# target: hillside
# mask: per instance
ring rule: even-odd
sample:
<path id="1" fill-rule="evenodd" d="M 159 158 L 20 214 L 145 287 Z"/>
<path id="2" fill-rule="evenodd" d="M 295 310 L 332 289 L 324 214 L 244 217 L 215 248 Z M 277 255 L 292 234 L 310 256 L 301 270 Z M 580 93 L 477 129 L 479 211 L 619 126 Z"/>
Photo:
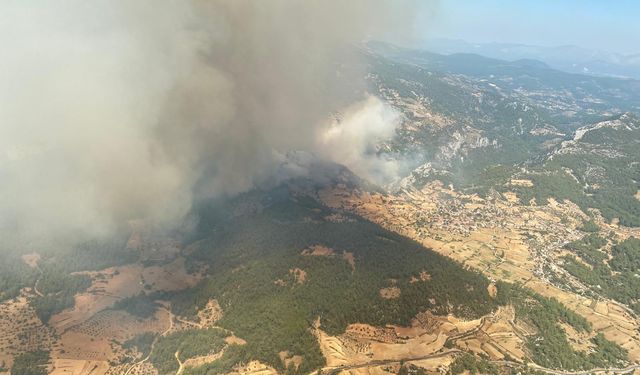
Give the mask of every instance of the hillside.
<path id="1" fill-rule="evenodd" d="M 507 62 L 474 55 L 439 55 L 422 51 L 415 51 L 373 42 L 370 47 L 372 72 L 370 79 L 373 89 L 403 112 L 405 120 L 395 140 L 385 144 L 381 152 L 407 157 L 414 162 L 413 172 L 397 185 L 420 187 L 431 181 L 440 180 L 466 192 L 476 192 L 484 196 L 492 190 L 504 191 L 510 180 L 519 178 L 535 180 L 533 189 L 521 188 L 516 191 L 525 204 L 535 197 L 538 204 L 544 204 L 547 198 L 570 199 L 584 209 L 597 208 L 608 219 L 619 218 L 623 225 L 636 226 L 640 223 L 638 213 L 640 201 L 634 197 L 639 188 L 637 163 L 638 121 L 634 112 L 640 109 L 640 81 L 586 76 L 566 73 L 526 61 Z"/>
<path id="2" fill-rule="evenodd" d="M 586 211 L 591 208 L 597 209 L 609 221 L 616 219 L 621 225 L 635 227 L 640 226 L 640 201 L 637 196 L 640 184 L 640 118 L 633 114 L 627 113 L 611 119 L 582 127 L 577 129 L 573 138 L 564 142 L 558 147 L 551 151 L 543 161 L 529 164 L 517 175 L 523 178 L 532 180 L 533 188 L 518 188 L 517 191 L 525 203 L 534 198 L 539 204 L 544 204 L 548 198 L 569 199 Z"/>
<path id="3" fill-rule="evenodd" d="M 349 324 L 359 323 L 382 327 L 391 324 L 408 326 L 419 312 L 430 311 L 437 315 L 453 314 L 462 318 L 475 319 L 497 308 L 487 292 L 488 280 L 446 258 L 429 251 L 416 243 L 352 215 L 344 216 L 321 205 L 310 196 L 283 187 L 267 194 L 257 193 L 240 198 L 221 212 L 235 212 L 236 204 L 250 202 L 255 208 L 252 212 L 231 216 L 223 215 L 218 222 L 200 222 L 213 234 L 200 241 L 188 260 L 195 265 L 202 263 L 207 266 L 207 280 L 196 288 L 182 292 L 171 299 L 174 313 L 190 317 L 195 307 L 201 310 L 209 299 L 216 299 L 225 313 L 217 323 L 248 342 L 235 357 L 222 359 L 232 365 L 240 361 L 258 360 L 284 371 L 278 353 L 284 351 L 303 359 L 298 372 L 305 373 L 323 366 L 325 361 L 310 328 L 319 317 L 320 329 L 333 336 L 343 333 Z M 429 274 L 429 280 L 417 283 L 410 280 L 422 274 Z M 391 287 L 399 293 L 387 298 L 380 292 Z M 218 207 L 207 210 L 222 210 Z"/>

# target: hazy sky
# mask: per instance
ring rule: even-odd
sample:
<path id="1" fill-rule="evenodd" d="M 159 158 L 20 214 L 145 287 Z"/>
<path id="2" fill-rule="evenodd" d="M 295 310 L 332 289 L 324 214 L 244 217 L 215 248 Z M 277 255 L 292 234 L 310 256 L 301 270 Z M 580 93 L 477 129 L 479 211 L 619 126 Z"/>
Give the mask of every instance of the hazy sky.
<path id="1" fill-rule="evenodd" d="M 433 17 L 434 9 L 425 9 L 420 28 L 426 37 L 440 37 L 462 39 L 471 42 L 508 42 L 550 46 L 570 44 L 590 48 L 626 53 L 640 53 L 640 1 L 636 0 L 447 0 L 440 1 Z"/>

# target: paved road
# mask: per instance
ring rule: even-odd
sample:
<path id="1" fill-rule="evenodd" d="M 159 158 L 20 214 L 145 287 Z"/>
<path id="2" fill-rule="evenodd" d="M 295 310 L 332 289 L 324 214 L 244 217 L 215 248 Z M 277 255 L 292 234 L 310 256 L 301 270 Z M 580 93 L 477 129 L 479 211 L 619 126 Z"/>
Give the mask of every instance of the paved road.
<path id="1" fill-rule="evenodd" d="M 491 313 L 490 315 L 482 317 L 479 325 L 470 330 L 448 337 L 443 345 L 446 347 L 451 345 L 461 338 L 465 338 L 474 335 L 482 329 L 487 319 L 494 319 L 494 313 Z"/>
<path id="2" fill-rule="evenodd" d="M 587 375 L 605 373 L 610 373 L 621 374 L 628 373 L 637 369 L 640 369 L 640 364 L 636 364 L 623 368 L 597 368 L 589 370 L 573 371 L 568 371 L 552 369 L 547 368 L 534 364 L 530 364 L 528 367 L 532 369 L 550 374 L 559 375 Z M 520 363 L 508 361 L 493 361 L 491 362 L 499 365 L 512 366 L 522 366 L 522 364 Z"/>

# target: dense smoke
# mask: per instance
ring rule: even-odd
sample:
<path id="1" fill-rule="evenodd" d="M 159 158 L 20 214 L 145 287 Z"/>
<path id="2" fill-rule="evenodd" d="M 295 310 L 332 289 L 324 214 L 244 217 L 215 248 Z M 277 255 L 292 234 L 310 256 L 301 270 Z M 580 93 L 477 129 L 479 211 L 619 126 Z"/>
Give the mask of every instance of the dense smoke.
<path id="1" fill-rule="evenodd" d="M 391 135 L 398 119 L 391 109 L 365 94 L 364 69 L 353 46 L 366 38 L 389 37 L 410 23 L 404 13 L 412 11 L 406 2 L 386 0 L 326 0 L 96 1 L 68 0 L 52 2 L 4 1 L 0 6 L 0 171 L 0 227 L 15 234 L 42 235 L 94 235 L 106 233 L 134 218 L 150 218 L 159 223 L 172 223 L 186 215 L 195 199 L 230 195 L 249 189 L 270 177 L 284 150 L 304 150 L 352 166 L 358 173 L 385 182 L 396 167 L 390 164 L 374 165 L 378 157 L 368 149 L 371 140 Z M 344 113 L 341 124 L 332 123 L 329 114 Z M 353 120 L 357 131 L 347 129 Z"/>
<path id="2" fill-rule="evenodd" d="M 318 143 L 317 152 L 322 157 L 346 165 L 358 175 L 381 186 L 394 182 L 407 172 L 409 160 L 393 155 L 382 154 L 379 149 L 381 143 L 394 137 L 397 128 L 401 122 L 401 116 L 399 112 L 378 98 L 372 96 L 345 109 L 339 117 L 326 127 L 321 128 L 321 133 L 317 139 Z"/>

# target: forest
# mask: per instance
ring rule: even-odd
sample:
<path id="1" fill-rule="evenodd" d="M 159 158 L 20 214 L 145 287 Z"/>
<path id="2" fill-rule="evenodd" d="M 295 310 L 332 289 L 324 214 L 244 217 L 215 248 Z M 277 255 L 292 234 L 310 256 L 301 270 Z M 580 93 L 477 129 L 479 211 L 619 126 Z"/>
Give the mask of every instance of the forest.
<path id="1" fill-rule="evenodd" d="M 0 262 L 0 302 L 17 297 L 20 293 L 21 289 L 27 286 L 32 286 L 37 278 L 38 274 L 37 270 L 30 267 L 23 261 L 19 255 L 10 252 L 3 255 L 2 262 Z"/>
<path id="2" fill-rule="evenodd" d="M 54 265 L 46 265 L 42 270 L 42 275 L 38 280 L 37 289 L 41 294 L 37 295 L 30 299 L 30 303 L 34 308 L 36 313 L 42 322 L 48 322 L 51 316 L 65 309 L 73 306 L 75 302 L 74 296 L 78 293 L 85 291 L 91 284 L 91 278 L 86 275 L 70 275 Z"/>
<path id="3" fill-rule="evenodd" d="M 350 221 L 337 224 L 324 219 L 331 211 L 311 199 L 293 196 L 281 191 L 258 198 L 263 207 L 259 214 L 226 221 L 215 215 L 208 216 L 210 220 L 202 223 L 213 235 L 205 239 L 191 257 L 191 261 L 208 263 L 210 276 L 197 287 L 170 297 L 176 314 L 189 316 L 194 314 L 194 307 L 201 308 L 212 298 L 217 298 L 225 313 L 218 324 L 247 341 L 246 345 L 228 347 L 222 359 L 186 373 L 199 375 L 227 372 L 236 364 L 256 359 L 281 371 L 307 373 L 324 365 L 324 359 L 310 330 L 315 319 L 320 318 L 321 329 L 333 335 L 341 334 L 349 323 L 359 322 L 380 326 L 388 324 L 407 325 L 418 312 L 428 310 L 438 314 L 451 313 L 471 319 L 489 313 L 499 305 L 512 304 L 516 307 L 516 318 L 525 320 L 537 329 L 538 334 L 526 343 L 532 361 L 549 368 L 580 369 L 624 364 L 626 360 L 626 351 L 598 334 L 593 339 L 596 350 L 589 354 L 573 350 L 558 322 L 564 322 L 582 333 L 592 329 L 588 322 L 553 299 L 546 298 L 520 286 L 504 283 L 498 283 L 498 295 L 494 300 L 487 295 L 488 280 L 479 274 L 433 252 L 412 241 L 357 217 L 349 217 Z M 278 356 L 284 349 L 305 359 L 299 368 L 285 368 Z M 335 250 L 331 256 L 304 256 L 301 251 L 316 243 Z M 397 299 L 383 299 L 377 291 L 392 284 L 402 291 Z M 461 358 L 456 367 L 490 371 L 483 363 Z M 570 245 L 579 248 L 602 242 L 596 235 L 591 235 L 582 242 Z M 410 277 L 426 271 L 431 277 L 428 281 L 410 283 Z M 293 267 L 306 271 L 305 281 L 301 283 L 290 271 Z M 345 252 L 353 253 L 355 261 L 354 269 L 341 256 Z"/>
<path id="4" fill-rule="evenodd" d="M 17 297 L 21 289 L 27 287 L 36 287 L 37 292 L 30 298 L 29 302 L 40 319 L 46 323 L 51 316 L 74 305 L 74 295 L 84 291 L 91 285 L 91 279 L 88 275 L 71 274 L 80 271 L 86 271 L 103 269 L 108 267 L 130 263 L 138 259 L 138 253 L 125 248 L 126 242 L 126 236 L 115 236 L 107 239 L 84 241 L 69 247 L 49 247 L 37 250 L 40 257 L 36 267 L 31 267 L 21 258 L 21 254 L 14 252 L 10 252 L 4 255 L 0 267 L 0 301 Z"/>
<path id="5" fill-rule="evenodd" d="M 301 374 L 325 365 L 318 344 L 310 329 L 314 320 L 320 317 L 321 329 L 333 335 L 342 333 L 348 324 L 358 322 L 381 326 L 388 324 L 408 325 L 417 312 L 429 310 L 437 314 L 453 313 L 460 317 L 473 318 L 489 313 L 497 306 L 487 293 L 488 280 L 477 272 L 463 268 L 460 264 L 427 249 L 415 242 L 359 218 L 351 217 L 349 221 L 336 223 L 324 219 L 331 211 L 309 198 L 293 196 L 281 189 L 262 196 L 241 198 L 261 201 L 264 209 L 255 216 L 220 220 L 211 214 L 209 221 L 200 222 L 211 234 L 189 258 L 190 262 L 206 262 L 209 267 L 209 277 L 197 287 L 171 296 L 174 314 L 192 316 L 197 308 L 201 308 L 212 298 L 216 298 L 225 312 L 218 324 L 248 342 L 240 348 L 230 348 L 214 366 L 219 369 L 222 363 L 234 364 L 249 359 L 257 359 L 284 372 L 278 353 L 287 350 L 293 355 L 301 355 L 304 359 L 298 370 Z M 315 244 L 333 249 L 334 254 L 327 256 L 304 256 L 302 251 Z M 398 287 L 402 291 L 397 299 L 382 299 L 378 290 L 391 285 Z M 410 283 L 411 277 L 426 271 L 431 277 L 428 281 Z M 306 278 L 300 283 L 290 271 L 295 268 L 304 270 Z M 345 253 L 353 254 L 353 268 L 344 257 Z"/>
<path id="6" fill-rule="evenodd" d="M 147 333 L 139 334 L 128 340 L 123 343 L 122 346 L 125 350 L 131 350 L 135 348 L 140 354 L 140 358 L 145 358 L 150 353 L 153 342 L 156 336 L 156 334 L 149 332 L 145 332 Z"/>
<path id="7" fill-rule="evenodd" d="M 137 295 L 121 299 L 114 304 L 113 309 L 118 310 L 123 310 L 132 315 L 142 318 L 147 318 L 152 317 L 160 306 L 160 304 L 156 302 L 153 295 L 149 295 L 144 292 L 141 292 Z"/>
<path id="8" fill-rule="evenodd" d="M 28 266 L 22 258 L 22 253 L 15 251 L 6 252 L 0 264 L 0 301 L 16 297 L 21 289 L 25 287 L 33 286 L 40 273 L 49 270 L 53 273 L 62 273 L 67 275 L 73 272 L 99 270 L 110 267 L 135 262 L 138 258 L 138 253 L 126 248 L 126 235 L 116 235 L 108 238 L 81 241 L 71 246 L 53 246 L 36 249 L 40 257 L 38 264 L 39 269 Z"/>
<path id="9" fill-rule="evenodd" d="M 49 352 L 45 351 L 36 351 L 34 352 L 29 352 L 19 355 L 14 358 L 14 363 L 10 373 L 13 375 L 44 375 L 48 374 L 46 366 L 50 360 Z"/>
<path id="10" fill-rule="evenodd" d="M 498 367 L 485 359 L 479 358 L 469 353 L 463 353 L 455 358 L 455 360 L 450 364 L 448 375 L 458 375 L 463 373 L 466 371 L 472 375 L 480 374 L 493 375 L 498 375 L 500 372 Z"/>
<path id="11" fill-rule="evenodd" d="M 176 355 L 183 361 L 189 358 L 208 355 L 217 353 L 224 348 L 226 344 L 224 338 L 229 335 L 224 330 L 212 328 L 206 329 L 194 329 L 176 332 L 161 338 L 157 341 L 150 359 L 154 366 L 158 371 L 160 375 L 174 374 L 178 369 L 178 364 L 176 360 Z"/>
<path id="12" fill-rule="evenodd" d="M 607 259 L 607 255 L 600 249 L 608 242 L 604 239 L 593 234 L 578 241 L 568 244 L 567 248 L 571 250 L 584 261 L 587 265 L 579 261 L 575 256 L 569 255 L 563 257 L 563 267 L 572 275 L 584 283 L 592 287 L 598 293 L 627 305 L 640 314 L 640 279 L 637 275 L 640 269 L 640 240 L 631 237 L 622 242 L 612 245 L 611 259 Z"/>
<path id="13" fill-rule="evenodd" d="M 612 269 L 618 272 L 630 272 L 637 274 L 640 270 L 640 240 L 633 237 L 631 237 L 626 240 L 612 247 L 612 259 L 608 262 Z"/>
<path id="14" fill-rule="evenodd" d="M 533 362 L 544 367 L 572 370 L 581 370 L 599 367 L 613 367 L 625 365 L 627 358 L 627 352 L 621 347 L 598 334 L 592 340 L 596 349 L 589 353 L 574 350 L 569 343 L 563 329 L 559 326 L 558 322 L 563 322 L 571 326 L 579 332 L 590 332 L 592 327 L 584 318 L 569 310 L 556 300 L 544 297 L 518 285 L 502 282 L 498 282 L 498 300 L 505 304 L 510 303 L 516 307 L 516 319 L 522 319 L 537 328 L 537 334 L 528 338 L 527 347 Z"/>
<path id="15" fill-rule="evenodd" d="M 543 204 L 550 198 L 571 200 L 586 212 L 590 208 L 596 208 L 607 220 L 618 219 L 621 225 L 632 227 L 640 226 L 640 201 L 633 196 L 639 191 L 640 171 L 636 164 L 640 157 L 640 148 L 637 141 L 640 137 L 640 119 L 636 116 L 618 116 L 612 119 L 623 125 L 616 128 L 603 127 L 588 131 L 577 143 L 571 152 L 557 153 L 542 163 L 528 166 L 527 178 L 532 180 L 534 186 L 516 189 L 523 203 L 534 197 L 538 204 Z"/>

